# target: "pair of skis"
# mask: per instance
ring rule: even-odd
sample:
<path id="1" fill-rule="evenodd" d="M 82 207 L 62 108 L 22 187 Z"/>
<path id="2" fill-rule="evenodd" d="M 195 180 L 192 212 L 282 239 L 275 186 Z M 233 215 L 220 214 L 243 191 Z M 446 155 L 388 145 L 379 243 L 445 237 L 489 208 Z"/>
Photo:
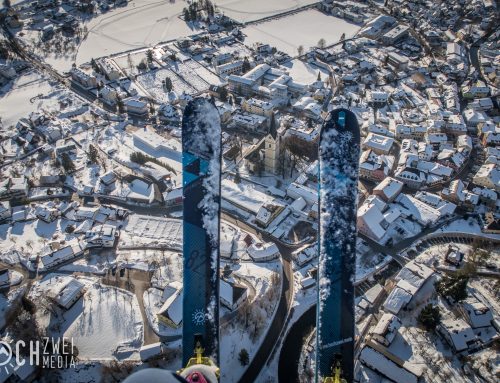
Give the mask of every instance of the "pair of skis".
<path id="1" fill-rule="evenodd" d="M 189 379 L 194 374 L 210 374 L 204 377 L 208 383 L 219 376 L 219 258 L 221 135 L 220 117 L 215 106 L 206 99 L 198 97 L 186 106 L 182 120 L 184 237 L 183 244 L 184 267 L 183 280 L 183 365 L 187 366 L 182 374 Z M 316 382 L 352 382 L 353 377 L 354 323 L 354 292 L 353 283 L 355 267 L 356 212 L 358 165 L 360 133 L 355 115 L 347 109 L 337 109 L 329 114 L 321 131 L 319 149 L 319 204 L 320 209 L 317 323 Z"/>

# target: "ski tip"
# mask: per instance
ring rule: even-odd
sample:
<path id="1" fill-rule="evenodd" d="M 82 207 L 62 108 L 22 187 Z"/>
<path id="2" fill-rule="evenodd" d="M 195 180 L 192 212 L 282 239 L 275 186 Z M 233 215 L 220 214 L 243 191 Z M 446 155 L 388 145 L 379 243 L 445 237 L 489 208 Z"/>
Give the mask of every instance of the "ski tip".
<path id="1" fill-rule="evenodd" d="M 198 97 L 188 102 L 184 110 L 182 122 L 182 133 L 183 151 L 209 156 L 213 153 L 220 151 L 220 143 L 221 125 L 220 116 L 218 110 L 213 102 L 206 98 Z"/>
<path id="2" fill-rule="evenodd" d="M 340 132 L 351 132 L 353 139 L 353 143 L 360 144 L 360 131 L 358 121 L 356 115 L 351 111 L 345 108 L 338 108 L 330 112 L 325 120 L 323 125 L 322 132 L 328 131 L 332 128 Z"/>

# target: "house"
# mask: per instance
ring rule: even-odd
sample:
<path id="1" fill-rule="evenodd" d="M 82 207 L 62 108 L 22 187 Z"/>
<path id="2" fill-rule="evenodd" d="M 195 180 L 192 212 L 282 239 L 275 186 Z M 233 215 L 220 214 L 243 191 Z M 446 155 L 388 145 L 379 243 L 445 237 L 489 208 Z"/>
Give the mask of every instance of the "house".
<path id="1" fill-rule="evenodd" d="M 486 305 L 482 302 L 478 300 L 475 296 L 467 298 L 462 304 L 461 310 L 464 314 L 465 318 L 473 329 L 482 328 L 491 326 L 494 319 L 491 309 Z"/>
<path id="2" fill-rule="evenodd" d="M 403 184 L 402 182 L 390 177 L 387 177 L 373 189 L 373 195 L 379 196 L 383 200 L 388 203 L 392 202 L 399 194 L 403 188 Z"/>
<path id="3" fill-rule="evenodd" d="M 269 242 L 267 243 L 254 243 L 247 248 L 248 255 L 256 262 L 265 262 L 273 260 L 279 257 L 280 253 L 278 248 L 275 243 Z"/>
<path id="4" fill-rule="evenodd" d="M 448 319 L 442 320 L 438 327 L 438 331 L 453 349 L 456 352 L 461 352 L 476 349 L 478 341 L 472 329 L 464 320 L 452 318 L 454 319 Z"/>
<path id="5" fill-rule="evenodd" d="M 393 314 L 388 313 L 384 313 L 375 327 L 371 332 L 371 338 L 381 344 L 387 347 L 391 344 L 395 337 L 398 331 L 402 324 L 401 320 Z"/>
<path id="6" fill-rule="evenodd" d="M 500 192 L 500 172 L 496 164 L 483 164 L 474 176 L 473 179 L 473 183 L 479 186 L 485 187 L 486 188 L 491 189 L 497 192 Z"/>
<path id="7" fill-rule="evenodd" d="M 115 226 L 102 224 L 95 227 L 85 233 L 84 240 L 87 248 L 94 247 L 113 247 L 119 234 Z"/>
<path id="8" fill-rule="evenodd" d="M 460 266 L 461 262 L 463 261 L 464 255 L 457 247 L 450 244 L 445 255 L 445 261 L 450 264 L 457 267 Z"/>
<path id="9" fill-rule="evenodd" d="M 110 186 L 112 184 L 116 181 L 116 175 L 113 170 L 110 170 L 104 174 L 100 177 L 100 182 L 106 186 Z"/>
<path id="10" fill-rule="evenodd" d="M 0 200 L 6 200 L 21 199 L 27 197 L 28 193 L 28 183 L 26 177 L 14 177 L 3 180 L 5 181 L 0 181 Z"/>
<path id="11" fill-rule="evenodd" d="M 454 42 L 448 42 L 447 45 L 446 55 L 447 57 L 447 62 L 452 64 L 453 65 L 457 65 L 463 61 L 463 52 L 462 48 L 458 43 Z"/>
<path id="12" fill-rule="evenodd" d="M 58 249 L 59 250 L 49 252 L 41 256 L 41 262 L 44 269 L 49 269 L 56 266 L 73 259 L 77 257 L 82 254 L 84 249 L 82 247 L 79 243 L 77 239 L 75 239 L 67 242 L 65 247 Z"/>
<path id="13" fill-rule="evenodd" d="M 183 318 L 182 313 L 183 288 L 181 282 L 174 281 L 167 285 L 164 290 L 163 299 L 165 299 L 164 303 L 157 313 L 157 317 L 160 322 L 167 326 L 175 329 L 180 327 Z"/>
<path id="14" fill-rule="evenodd" d="M 215 69 L 218 74 L 223 77 L 234 74 L 238 74 L 242 72 L 244 61 L 242 60 L 237 60 L 235 61 L 221 64 L 216 66 Z"/>
<path id="15" fill-rule="evenodd" d="M 59 217 L 60 213 L 58 209 L 48 207 L 40 205 L 36 207 L 35 212 L 36 217 L 43 221 L 47 223 L 53 222 L 54 221 Z"/>
<path id="16" fill-rule="evenodd" d="M 113 60 L 109 58 L 104 58 L 100 60 L 99 59 L 97 64 L 100 69 L 103 73 L 110 81 L 114 81 L 119 79 L 120 78 L 122 74 L 120 70 Z"/>
<path id="17" fill-rule="evenodd" d="M 358 210 L 357 215 L 357 226 L 360 233 L 378 242 L 383 238 L 386 233 L 386 230 L 389 225 L 387 221 L 385 220 L 384 211 L 387 205 L 380 198 L 376 197 L 375 198 L 367 199 Z"/>
<path id="18" fill-rule="evenodd" d="M 238 284 L 232 281 L 227 281 L 224 279 L 220 279 L 220 285 L 219 283 L 220 292 L 220 296 L 221 304 L 225 305 L 229 310 L 233 311 L 247 298 L 248 294 L 247 288 L 244 285 Z"/>
<path id="19" fill-rule="evenodd" d="M 368 90 L 367 93 L 366 98 L 368 103 L 374 106 L 381 107 L 385 105 L 387 103 L 389 96 L 387 92 L 380 91 L 376 91 Z"/>
<path id="20" fill-rule="evenodd" d="M 462 87 L 462 93 L 463 97 L 468 99 L 483 98 L 488 97 L 490 93 L 490 88 L 485 84 L 481 81 L 477 81 L 476 84 L 470 85 L 466 85 Z"/>
<path id="21" fill-rule="evenodd" d="M 72 81 L 86 88 L 93 88 L 97 86 L 97 78 L 94 76 L 86 73 L 81 70 L 76 68 L 72 68 L 71 72 L 71 77 Z"/>
<path id="22" fill-rule="evenodd" d="M 253 98 L 243 100 L 241 105 L 243 110 L 249 113 L 271 118 L 273 114 L 274 108 L 274 104 L 268 101 L 261 100 Z"/>
<path id="23" fill-rule="evenodd" d="M 417 169 L 408 167 L 404 167 L 396 171 L 393 177 L 400 181 L 407 186 L 413 189 L 420 189 L 422 185 L 426 182 L 425 174 Z"/>
<path id="24" fill-rule="evenodd" d="M 87 207 L 81 206 L 75 211 L 74 215 L 74 219 L 77 221 L 94 220 L 96 215 L 98 214 L 99 207 Z"/>
<path id="25" fill-rule="evenodd" d="M 10 273 L 8 269 L 6 268 L 1 268 L 0 271 L 0 289 L 6 288 L 10 286 Z"/>
<path id="26" fill-rule="evenodd" d="M 67 310 L 83 295 L 85 285 L 81 282 L 74 278 L 71 278 L 68 283 L 64 285 L 59 289 L 52 289 L 48 295 L 48 297 L 61 307 Z"/>
<path id="27" fill-rule="evenodd" d="M 10 203 L 9 201 L 0 201 L 0 222 L 4 220 L 9 219 L 12 215 L 12 213 Z"/>
<path id="28" fill-rule="evenodd" d="M 389 378 L 391 382 L 406 383 L 417 383 L 419 376 L 405 367 L 407 364 L 400 360 L 396 360 L 400 363 L 396 363 L 393 359 L 397 359 L 392 354 L 386 353 L 385 354 L 369 346 L 365 346 L 361 351 L 359 359 L 362 363 L 385 377 Z"/>
<path id="29" fill-rule="evenodd" d="M 402 71 L 406 70 L 407 66 L 408 66 L 409 60 L 408 58 L 399 54 L 395 52 L 390 52 L 387 56 L 387 60 L 388 64 L 392 65 L 396 70 Z"/>
<path id="30" fill-rule="evenodd" d="M 148 114 L 148 106 L 147 102 L 140 100 L 142 99 L 136 98 L 129 98 L 124 100 L 124 105 L 126 109 L 126 111 L 130 114 L 136 115 L 143 116 Z"/>
<path id="31" fill-rule="evenodd" d="M 390 30 L 382 36 L 381 40 L 383 44 L 387 45 L 391 45 L 403 38 L 407 36 L 409 32 L 409 27 L 401 24 L 400 24 Z"/>
<path id="32" fill-rule="evenodd" d="M 371 149 L 374 153 L 379 154 L 388 154 L 390 151 L 394 143 L 394 138 L 387 137 L 372 133 L 369 133 L 365 140 L 363 141 L 362 146 L 365 149 Z"/>

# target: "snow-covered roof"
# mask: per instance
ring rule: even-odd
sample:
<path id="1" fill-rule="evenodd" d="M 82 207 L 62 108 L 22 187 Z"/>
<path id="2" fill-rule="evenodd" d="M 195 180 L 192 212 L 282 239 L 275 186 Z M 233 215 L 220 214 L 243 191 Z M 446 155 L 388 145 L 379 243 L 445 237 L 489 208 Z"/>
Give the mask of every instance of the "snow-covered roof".
<path id="1" fill-rule="evenodd" d="M 414 383 L 418 383 L 418 377 L 407 370 L 401 367 L 383 355 L 372 348 L 365 346 L 361 352 L 360 359 L 366 365 L 395 382 Z"/>

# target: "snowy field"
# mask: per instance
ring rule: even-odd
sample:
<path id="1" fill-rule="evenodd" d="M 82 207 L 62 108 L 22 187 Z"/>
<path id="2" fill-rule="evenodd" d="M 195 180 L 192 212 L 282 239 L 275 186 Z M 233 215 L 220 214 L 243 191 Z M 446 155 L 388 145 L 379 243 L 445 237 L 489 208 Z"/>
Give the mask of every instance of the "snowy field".
<path id="1" fill-rule="evenodd" d="M 169 68 L 166 67 L 155 71 L 151 71 L 137 77 L 137 82 L 145 89 L 146 89 L 153 98 L 160 102 L 166 102 L 170 100 L 168 94 L 163 88 L 162 83 L 167 77 L 171 79 L 173 86 L 173 91 L 178 95 L 184 93 L 193 95 L 202 92 L 207 91 L 210 85 L 222 85 L 221 80 L 213 73 L 193 60 L 187 60 L 189 61 L 176 63 L 176 65 Z"/>
<path id="2" fill-rule="evenodd" d="M 86 293 L 72 307 L 61 315 L 53 316 L 50 311 L 41 312 L 38 324 L 47 328 L 53 336 L 63 336 L 74 339 L 74 345 L 78 348 L 80 360 L 107 360 L 111 359 L 124 360 L 135 360 L 139 358 L 138 351 L 143 342 L 143 323 L 137 299 L 133 294 L 127 291 L 113 287 L 101 285 L 95 279 L 85 278 L 78 279 L 85 284 Z M 59 284 L 64 284 L 69 276 L 51 274 L 35 285 L 31 293 L 34 299 L 44 300 L 48 292 Z"/>
<path id="3" fill-rule="evenodd" d="M 44 109 L 50 111 L 59 110 L 59 105 L 58 101 L 62 96 L 66 97 L 67 93 L 63 90 L 54 88 L 49 82 L 36 72 L 31 71 L 17 77 L 10 83 L 0 90 L 0 115 L 4 126 L 15 125 L 21 117 L 28 117 L 31 112 L 38 111 Z"/>
<path id="4" fill-rule="evenodd" d="M 254 0 L 250 1 L 246 0 L 215 0 L 214 2 L 217 4 L 218 8 L 228 16 L 240 22 L 247 22 L 271 16 L 296 9 L 310 4 L 319 3 L 319 1 L 311 0 L 275 0 L 271 1 L 265 0 Z"/>
<path id="5" fill-rule="evenodd" d="M 292 56 L 296 56 L 298 48 L 301 44 L 306 52 L 310 47 L 316 46 L 321 37 L 325 39 L 327 45 L 338 42 L 344 32 L 347 38 L 352 37 L 359 30 L 359 26 L 348 22 L 342 19 L 327 15 L 317 10 L 312 9 L 286 17 L 263 23 L 249 26 L 243 29 L 243 33 L 248 37 L 244 40 L 247 45 L 259 42 L 267 43 Z"/>
<path id="6" fill-rule="evenodd" d="M 318 76 L 319 71 L 323 80 L 327 79 L 329 74 L 325 69 L 300 60 L 299 59 L 295 59 L 282 64 L 283 69 L 287 71 L 291 77 L 293 77 L 294 81 L 305 84 L 311 84 L 316 81 Z"/>

